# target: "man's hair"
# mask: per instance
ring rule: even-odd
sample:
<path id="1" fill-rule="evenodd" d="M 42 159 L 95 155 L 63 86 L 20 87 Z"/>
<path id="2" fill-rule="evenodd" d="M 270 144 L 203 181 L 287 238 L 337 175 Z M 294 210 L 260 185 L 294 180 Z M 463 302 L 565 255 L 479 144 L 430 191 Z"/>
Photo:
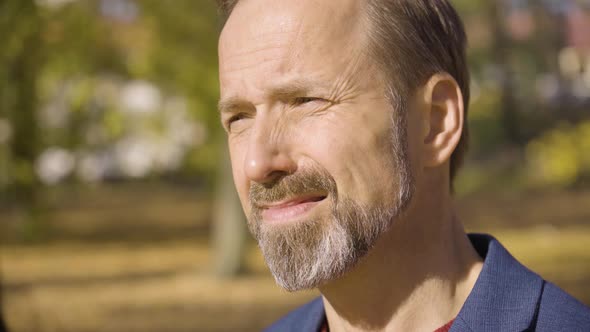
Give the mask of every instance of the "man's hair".
<path id="1" fill-rule="evenodd" d="M 448 0 L 367 0 L 367 17 L 371 26 L 370 36 L 371 42 L 371 54 L 378 61 L 388 77 L 392 100 L 398 104 L 405 103 L 410 95 L 435 73 L 448 73 L 456 80 L 463 94 L 464 114 L 465 119 L 460 140 L 451 157 L 450 164 L 450 178 L 452 182 L 463 161 L 468 143 L 467 113 L 469 104 L 469 73 L 466 61 L 466 46 L 467 40 L 463 24 L 459 16 Z M 217 0 L 219 10 L 223 21 L 227 19 L 239 0 Z"/>

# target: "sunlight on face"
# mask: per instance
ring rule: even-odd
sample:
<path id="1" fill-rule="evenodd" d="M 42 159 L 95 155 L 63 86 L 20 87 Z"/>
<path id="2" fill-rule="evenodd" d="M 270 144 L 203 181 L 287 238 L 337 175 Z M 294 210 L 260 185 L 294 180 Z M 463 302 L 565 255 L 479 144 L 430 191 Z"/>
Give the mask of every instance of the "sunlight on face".
<path id="1" fill-rule="evenodd" d="M 240 2 L 226 24 L 219 44 L 221 93 L 220 109 L 222 121 L 227 131 L 235 183 L 252 232 L 258 240 L 270 268 L 279 284 L 290 290 L 316 287 L 345 273 L 364 255 L 410 201 L 413 184 L 407 157 L 406 129 L 402 110 L 393 110 L 385 93 L 386 89 L 379 71 L 366 54 L 366 25 L 360 2 L 352 0 L 326 2 L 253 0 Z"/>

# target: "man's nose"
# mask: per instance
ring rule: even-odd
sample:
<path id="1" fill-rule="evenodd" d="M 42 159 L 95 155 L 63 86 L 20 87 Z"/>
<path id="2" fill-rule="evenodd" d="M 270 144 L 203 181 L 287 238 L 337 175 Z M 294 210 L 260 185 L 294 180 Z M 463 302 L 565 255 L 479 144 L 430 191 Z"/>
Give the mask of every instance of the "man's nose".
<path id="1" fill-rule="evenodd" d="M 260 122 L 255 125 L 251 134 L 247 153 L 244 166 L 247 177 L 252 181 L 263 184 L 274 181 L 281 177 L 295 172 L 297 166 L 289 151 L 285 136 L 277 132 L 275 128 L 271 125 Z"/>

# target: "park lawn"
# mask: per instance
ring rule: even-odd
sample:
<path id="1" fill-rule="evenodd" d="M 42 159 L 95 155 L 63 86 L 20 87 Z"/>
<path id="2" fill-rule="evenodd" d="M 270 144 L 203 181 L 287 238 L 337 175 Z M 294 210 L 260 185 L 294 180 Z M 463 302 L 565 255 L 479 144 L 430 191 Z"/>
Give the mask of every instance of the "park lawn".
<path id="1" fill-rule="evenodd" d="M 206 243 L 193 243 L 189 241 L 131 246 L 124 244 L 103 245 L 76 243 L 52 245 L 41 247 L 12 246 L 3 248 L 1 257 L 5 291 L 5 313 L 14 331 L 236 331 L 257 331 L 293 307 L 317 295 L 315 292 L 290 294 L 278 288 L 268 274 L 258 250 L 252 245 L 247 258 L 249 273 L 232 280 L 217 279 L 209 271 L 211 253 Z M 590 280 L 590 227 L 577 227 L 567 228 L 536 227 L 523 229 L 496 229 L 492 232 L 523 263 L 582 299 L 586 303 L 590 303 L 590 296 L 586 286 Z"/>
<path id="2" fill-rule="evenodd" d="M 13 332 L 62 331 L 84 332 L 89 331 L 121 332 L 138 331 L 258 331 L 294 307 L 316 296 L 316 292 L 290 294 L 280 289 L 269 274 L 255 244 L 251 241 L 247 256 L 247 272 L 232 280 L 216 278 L 210 271 L 214 258 L 209 246 L 210 204 L 203 192 L 185 186 L 180 188 L 138 184 L 91 188 L 77 191 L 62 189 L 51 196 L 52 210 L 47 222 L 47 236 L 45 240 L 30 243 L 14 240 L 15 223 L 1 215 L 3 230 L 0 255 L 5 315 Z M 590 191 L 567 191 L 532 194 L 489 194 L 460 197 L 457 204 L 468 231 L 494 234 L 520 261 L 590 305 L 590 222 Z"/>

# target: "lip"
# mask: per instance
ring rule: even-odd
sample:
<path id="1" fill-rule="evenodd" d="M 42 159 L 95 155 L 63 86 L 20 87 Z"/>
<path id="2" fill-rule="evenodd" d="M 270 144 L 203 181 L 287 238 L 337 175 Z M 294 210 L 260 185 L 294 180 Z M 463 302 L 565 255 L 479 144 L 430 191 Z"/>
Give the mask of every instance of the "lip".
<path id="1" fill-rule="evenodd" d="M 274 203 L 263 204 L 261 205 L 262 211 L 262 216 L 265 221 L 272 222 L 283 222 L 295 219 L 302 216 L 307 213 L 327 198 L 327 195 L 305 195 Z"/>

